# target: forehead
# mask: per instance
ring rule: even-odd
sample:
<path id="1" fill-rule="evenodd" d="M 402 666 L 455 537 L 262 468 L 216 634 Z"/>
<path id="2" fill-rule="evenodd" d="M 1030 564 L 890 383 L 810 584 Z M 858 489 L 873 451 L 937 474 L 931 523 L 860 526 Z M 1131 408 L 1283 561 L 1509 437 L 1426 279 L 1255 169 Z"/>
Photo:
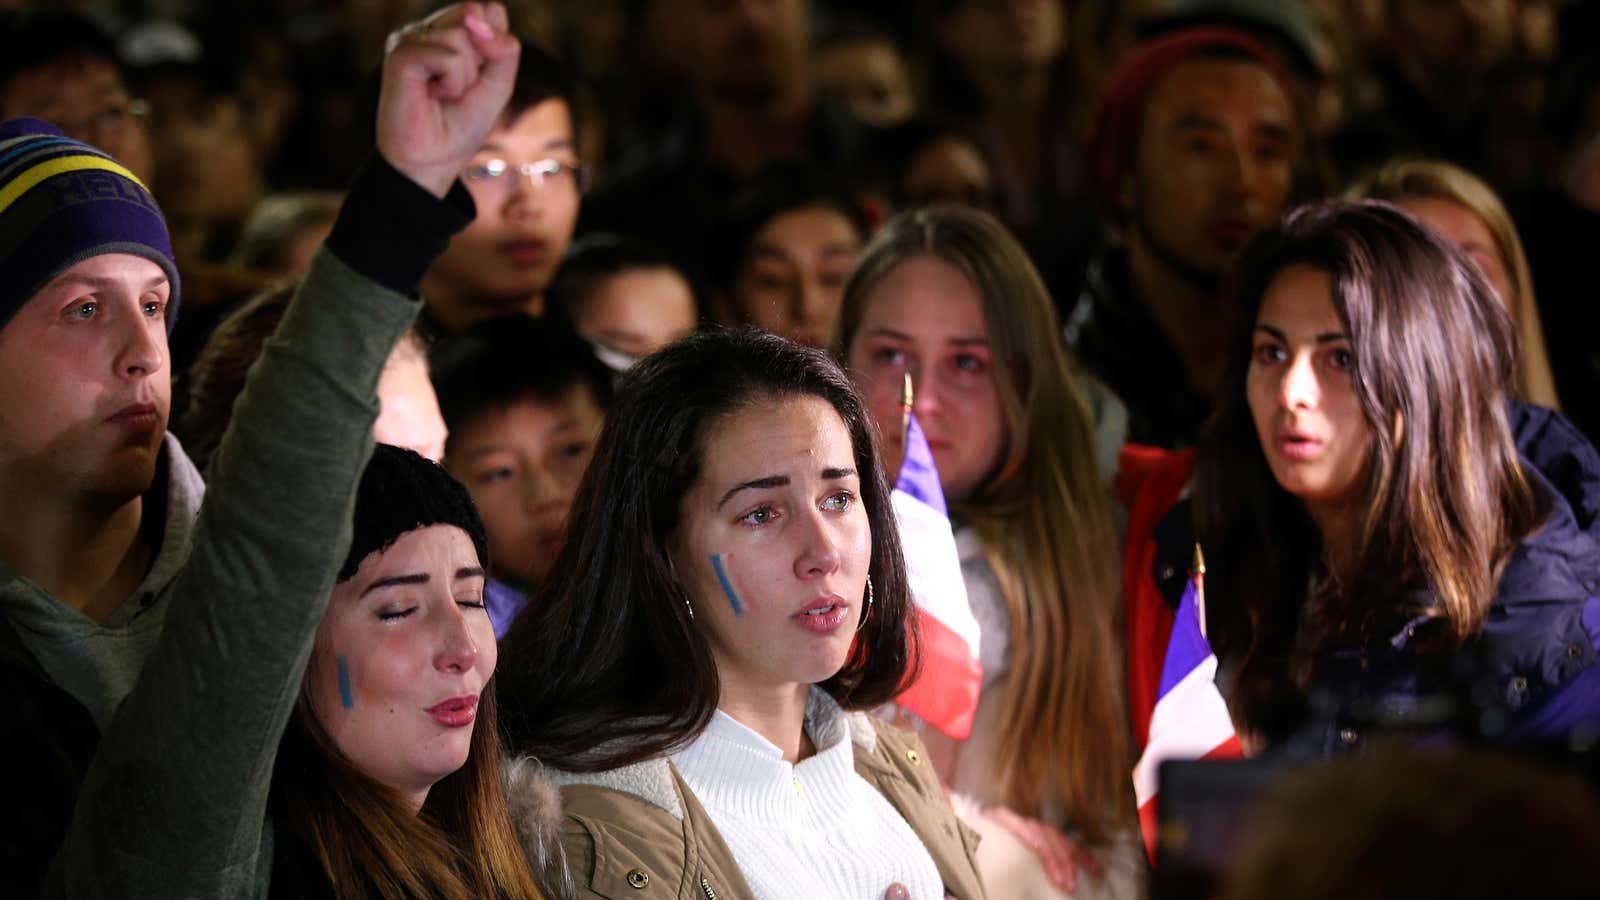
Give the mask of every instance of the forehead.
<path id="1" fill-rule="evenodd" d="M 1477 243 L 1493 247 L 1493 237 L 1486 223 L 1475 213 L 1464 205 L 1450 198 L 1434 196 L 1415 196 L 1401 199 L 1396 204 L 1437 232 L 1457 243 Z"/>
<path id="2" fill-rule="evenodd" d="M 860 243 L 854 224 L 842 212 L 826 204 L 816 203 L 783 211 L 766 222 L 758 231 L 753 243 L 788 245 L 823 243 Z"/>
<path id="3" fill-rule="evenodd" d="M 862 327 L 887 327 L 917 337 L 941 338 L 945 336 L 973 337 L 987 335 L 982 299 L 976 287 L 961 269 L 947 260 L 932 255 L 921 255 L 904 261 L 889 271 L 864 299 Z"/>
<path id="4" fill-rule="evenodd" d="M 1291 124 L 1291 110 L 1287 96 L 1266 68 L 1253 60 L 1202 57 L 1189 59 L 1177 64 L 1157 82 L 1146 105 L 1145 121 L 1147 126 L 1159 128 L 1181 118 L 1196 116 L 1242 119 L 1246 125 L 1271 124 L 1287 127 Z"/>
<path id="5" fill-rule="evenodd" d="M 440 567 L 458 568 L 479 565 L 477 550 L 470 536 L 459 526 L 442 523 L 417 528 L 402 534 L 386 547 L 368 554 L 360 563 L 350 583 L 364 582 L 399 573 L 425 571 Z"/>
<path id="6" fill-rule="evenodd" d="M 574 418 L 599 420 L 603 415 L 587 384 L 580 379 L 567 388 L 559 397 L 549 399 L 530 394 L 518 398 L 466 421 L 452 429 L 452 444 L 464 446 L 479 442 L 498 442 L 509 439 L 528 441 L 542 441 L 556 427 Z"/>
<path id="7" fill-rule="evenodd" d="M 120 73 L 110 62 L 93 56 L 71 56 L 19 74 L 6 85 L 3 97 L 3 110 L 5 115 L 36 113 L 41 109 L 76 96 L 104 94 L 122 90 L 124 86 Z"/>
<path id="8" fill-rule="evenodd" d="M 786 395 L 778 398 L 760 399 L 708 424 L 703 441 L 702 484 L 713 485 L 782 473 L 802 476 L 825 466 L 847 467 L 853 464 L 854 449 L 852 438 L 841 416 L 827 400 L 811 395 Z"/>
<path id="9" fill-rule="evenodd" d="M 1331 276 L 1322 269 L 1301 263 L 1286 267 L 1270 281 L 1264 293 L 1257 319 L 1258 324 L 1270 324 L 1291 335 L 1303 332 L 1325 333 L 1331 331 L 1343 331 L 1343 325 L 1333 301 Z"/>
<path id="10" fill-rule="evenodd" d="M 503 119 L 489 134 L 485 141 L 485 148 L 495 146 L 505 150 L 540 152 L 549 149 L 551 144 L 572 142 L 572 128 L 570 112 L 566 100 L 551 96 L 507 119 Z"/>

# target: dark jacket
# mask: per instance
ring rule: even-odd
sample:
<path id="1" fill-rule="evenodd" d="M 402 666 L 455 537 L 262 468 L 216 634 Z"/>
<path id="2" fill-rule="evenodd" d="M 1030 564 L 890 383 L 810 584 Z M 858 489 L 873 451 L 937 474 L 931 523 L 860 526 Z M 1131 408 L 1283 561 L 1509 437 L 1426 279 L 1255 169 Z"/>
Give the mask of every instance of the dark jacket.
<path id="1" fill-rule="evenodd" d="M 1103 254 L 1091 263 L 1084 277 L 1084 288 L 1063 329 L 1063 341 L 1081 368 L 1104 383 L 1125 404 L 1128 414 L 1128 441 L 1137 444 L 1169 448 L 1193 446 L 1211 409 L 1211 399 L 1191 388 L 1188 371 L 1181 357 L 1145 302 L 1134 293 L 1124 252 L 1116 251 Z"/>
<path id="2" fill-rule="evenodd" d="M 1399 623 L 1380 640 L 1359 649 L 1334 654 L 1324 661 L 1309 691 L 1306 723 L 1281 749 L 1295 755 L 1324 755 L 1361 746 L 1375 728 L 1436 732 L 1441 729 L 1462 731 L 1468 739 L 1504 743 L 1546 742 L 1563 737 L 1579 726 L 1600 724 L 1600 668 L 1594 665 L 1600 630 L 1600 455 L 1567 419 L 1550 410 L 1512 400 L 1508 410 L 1511 429 L 1527 473 L 1547 513 L 1543 526 L 1522 544 L 1507 565 L 1482 633 L 1461 649 L 1447 653 L 1416 653 L 1436 625 L 1419 616 Z M 1189 502 L 1172 489 L 1174 475 L 1183 478 L 1192 460 L 1175 455 L 1150 478 L 1124 492 L 1129 498 L 1161 493 L 1174 504 L 1167 516 L 1143 518 L 1156 524 L 1129 533 L 1125 551 L 1129 569 L 1128 599 L 1130 623 L 1140 613 L 1170 625 L 1170 609 L 1176 607 L 1193 552 L 1194 533 Z M 1151 634 L 1129 647 L 1130 671 L 1139 672 L 1135 658 L 1165 653 L 1165 634 Z M 1417 596 L 1420 605 L 1436 602 L 1426 594 Z M 1134 693 L 1135 721 L 1141 698 Z"/>

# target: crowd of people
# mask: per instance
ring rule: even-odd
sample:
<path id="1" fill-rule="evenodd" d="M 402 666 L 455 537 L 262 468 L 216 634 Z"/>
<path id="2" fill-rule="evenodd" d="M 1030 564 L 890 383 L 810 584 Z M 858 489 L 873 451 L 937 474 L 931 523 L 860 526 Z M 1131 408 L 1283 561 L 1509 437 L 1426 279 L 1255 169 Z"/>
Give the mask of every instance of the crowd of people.
<path id="1" fill-rule="evenodd" d="M 106 3 L 0 8 L 0 506 L 0 689 L 12 702 L 0 751 L 22 776 L 0 834 L 4 895 L 59 897 L 1123 898 L 1164 890 L 1187 837 L 1150 832 L 1131 774 L 1151 740 L 1186 590 L 1205 575 L 1198 625 L 1244 754 L 1285 771 L 1249 829 L 1224 816 L 1182 824 L 1237 837 L 1209 887 L 1238 898 L 1397 891 L 1465 847 L 1496 847 L 1450 897 L 1592 882 L 1600 809 L 1600 348 L 1582 262 L 1600 243 L 1600 6 L 1578 0 L 937 0 L 909 5 L 792 0 L 588 0 L 584 3 L 310 4 Z M 933 665 L 892 493 L 915 440 L 932 454 L 982 669 L 969 733 L 932 727 L 896 702 Z"/>

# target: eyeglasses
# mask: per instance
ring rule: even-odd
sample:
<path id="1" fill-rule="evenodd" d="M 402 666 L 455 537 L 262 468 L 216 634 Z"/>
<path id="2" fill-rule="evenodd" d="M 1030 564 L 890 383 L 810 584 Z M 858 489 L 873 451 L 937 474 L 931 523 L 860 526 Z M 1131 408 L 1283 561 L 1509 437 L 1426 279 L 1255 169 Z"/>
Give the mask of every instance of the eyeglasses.
<path id="1" fill-rule="evenodd" d="M 86 117 L 70 121 L 57 118 L 53 122 L 67 135 L 94 145 L 120 136 L 124 130 L 136 122 L 145 118 L 150 110 L 144 100 L 130 99 L 112 102 Z"/>
<path id="2" fill-rule="evenodd" d="M 588 169 L 581 164 L 564 162 L 553 157 L 515 166 L 501 159 L 490 159 L 467 168 L 463 174 L 467 182 L 503 192 L 511 188 L 513 174 L 528 177 L 536 188 L 566 187 L 571 186 L 582 192 L 588 188 Z"/>

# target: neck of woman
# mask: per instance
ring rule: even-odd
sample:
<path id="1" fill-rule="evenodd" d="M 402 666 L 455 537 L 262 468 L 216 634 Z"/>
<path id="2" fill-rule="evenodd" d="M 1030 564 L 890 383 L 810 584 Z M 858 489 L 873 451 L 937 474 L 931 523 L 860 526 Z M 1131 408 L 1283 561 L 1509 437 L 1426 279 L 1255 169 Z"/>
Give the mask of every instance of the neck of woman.
<path id="1" fill-rule="evenodd" d="M 756 686 L 730 684 L 724 681 L 718 708 L 736 721 L 756 732 L 781 750 L 785 761 L 794 764 L 815 754 L 815 746 L 805 733 L 804 721 L 810 685 L 800 684 Z"/>

